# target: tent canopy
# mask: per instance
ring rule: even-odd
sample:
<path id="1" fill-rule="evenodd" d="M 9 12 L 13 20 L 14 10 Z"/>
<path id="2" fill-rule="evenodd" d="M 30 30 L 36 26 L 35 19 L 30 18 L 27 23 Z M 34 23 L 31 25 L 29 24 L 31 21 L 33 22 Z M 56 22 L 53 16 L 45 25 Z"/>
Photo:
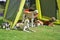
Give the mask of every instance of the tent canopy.
<path id="1" fill-rule="evenodd" d="M 4 12 L 4 21 L 5 19 L 9 21 L 12 22 L 13 25 L 12 26 L 15 26 L 16 23 L 17 23 L 17 21 L 20 19 L 20 16 L 21 16 L 24 7 L 24 4 L 25 4 L 26 0 L 23 1 L 23 0 L 7 0 L 6 7 L 5 7 L 5 12 Z M 40 6 L 39 0 L 34 0 L 34 1 L 32 0 L 30 2 L 33 1 L 32 4 L 34 4 L 35 3 L 36 8 L 38 10 L 39 13 L 38 13 L 39 15 L 38 16 L 39 18 L 41 18 L 41 15 L 40 15 L 41 11 L 40 11 L 40 7 L 37 6 L 37 4 Z M 33 6 L 30 4 L 30 6 Z M 35 1 L 35 2 L 34 2 Z M 39 17 L 40 16 L 40 17 Z"/>

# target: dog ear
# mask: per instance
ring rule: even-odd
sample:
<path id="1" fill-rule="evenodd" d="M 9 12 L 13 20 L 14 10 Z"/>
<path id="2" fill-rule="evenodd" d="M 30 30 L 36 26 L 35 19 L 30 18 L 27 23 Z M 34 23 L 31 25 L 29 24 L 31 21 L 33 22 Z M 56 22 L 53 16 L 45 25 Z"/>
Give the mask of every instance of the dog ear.
<path id="1" fill-rule="evenodd" d="M 56 20 L 56 18 L 54 17 L 52 17 L 48 20 L 51 22 L 55 22 Z"/>
<path id="2" fill-rule="evenodd" d="M 52 21 L 56 21 L 56 18 L 54 17 L 52 17 Z"/>

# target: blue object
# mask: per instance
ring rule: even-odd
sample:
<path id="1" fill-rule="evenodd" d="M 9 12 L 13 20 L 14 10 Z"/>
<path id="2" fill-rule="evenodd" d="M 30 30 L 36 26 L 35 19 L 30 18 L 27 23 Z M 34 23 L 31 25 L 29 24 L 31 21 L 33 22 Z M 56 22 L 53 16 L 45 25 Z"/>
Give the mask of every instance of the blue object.
<path id="1" fill-rule="evenodd" d="M 3 13 L 0 13 L 0 16 L 3 16 Z"/>

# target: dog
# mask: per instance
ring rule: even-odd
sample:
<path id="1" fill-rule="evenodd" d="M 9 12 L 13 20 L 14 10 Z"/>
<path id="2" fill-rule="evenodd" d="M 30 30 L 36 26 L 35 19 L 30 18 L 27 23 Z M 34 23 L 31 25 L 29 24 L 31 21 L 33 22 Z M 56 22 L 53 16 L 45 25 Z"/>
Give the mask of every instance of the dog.
<path id="1" fill-rule="evenodd" d="M 31 32 L 29 31 L 35 32 L 32 30 L 30 30 L 29 25 L 29 19 L 25 19 L 24 23 L 20 22 L 17 23 L 15 27 L 15 29 L 19 29 L 24 31 L 27 32 Z"/>
<path id="2" fill-rule="evenodd" d="M 54 21 L 55 23 L 56 19 L 57 18 L 53 17 L 51 18 L 47 21 L 44 21 L 43 24 L 46 25 L 50 26 L 54 26 Z"/>
<path id="3" fill-rule="evenodd" d="M 10 30 L 10 24 L 8 22 L 4 22 L 3 24 L 2 22 L 2 28 L 8 30 Z"/>

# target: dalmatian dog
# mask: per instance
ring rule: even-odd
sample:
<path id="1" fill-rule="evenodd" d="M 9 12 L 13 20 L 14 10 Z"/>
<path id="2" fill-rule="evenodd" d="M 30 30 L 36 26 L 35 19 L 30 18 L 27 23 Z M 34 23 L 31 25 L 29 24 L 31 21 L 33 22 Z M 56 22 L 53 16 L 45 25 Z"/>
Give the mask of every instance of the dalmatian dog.
<path id="1" fill-rule="evenodd" d="M 32 31 L 30 32 L 35 32 L 35 31 L 30 29 L 29 25 L 30 27 L 29 23 L 30 25 L 30 22 L 28 18 L 26 20 L 25 18 L 24 27 L 23 31 L 29 32 Z"/>
<path id="2" fill-rule="evenodd" d="M 17 23 L 15 27 L 15 29 L 19 29 L 20 30 L 21 29 L 26 32 L 31 32 L 29 31 L 34 32 L 36 31 L 30 30 L 29 24 L 29 22 L 30 24 L 29 19 L 25 19 L 24 23 L 20 22 Z"/>
<path id="3" fill-rule="evenodd" d="M 29 19 L 25 19 L 24 26 L 24 27 L 23 31 L 30 32 L 28 31 L 29 29 Z"/>

